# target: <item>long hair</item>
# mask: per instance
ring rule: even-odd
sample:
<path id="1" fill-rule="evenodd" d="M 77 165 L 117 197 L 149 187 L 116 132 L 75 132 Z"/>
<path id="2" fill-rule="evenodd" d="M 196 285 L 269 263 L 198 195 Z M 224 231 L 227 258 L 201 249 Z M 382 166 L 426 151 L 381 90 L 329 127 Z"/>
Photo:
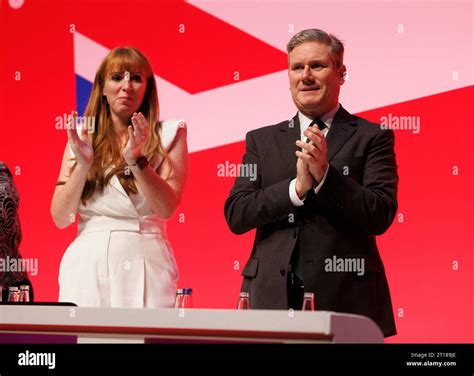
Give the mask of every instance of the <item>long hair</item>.
<path id="1" fill-rule="evenodd" d="M 103 93 L 105 81 L 111 71 L 138 71 L 143 72 L 147 85 L 143 101 L 138 111 L 143 113 L 150 125 L 149 137 L 143 148 L 143 153 L 152 164 L 160 154 L 166 160 L 167 154 L 162 145 L 159 133 L 159 108 L 157 90 L 152 68 L 144 55 L 135 48 L 127 47 L 120 47 L 112 50 L 103 60 L 96 74 L 91 95 L 84 113 L 84 119 L 94 119 L 93 130 L 88 127 L 89 131 L 88 136 L 91 141 L 94 152 L 94 158 L 93 163 L 88 173 L 84 189 L 81 197 L 83 204 L 97 191 L 102 192 L 105 186 L 109 183 L 111 178 L 116 175 L 127 193 L 137 193 L 137 189 L 133 175 L 128 169 L 122 154 L 121 146 L 112 123 L 109 105 Z M 76 161 L 71 168 L 71 173 L 76 166 Z M 168 177 L 172 174 L 170 169 Z"/>

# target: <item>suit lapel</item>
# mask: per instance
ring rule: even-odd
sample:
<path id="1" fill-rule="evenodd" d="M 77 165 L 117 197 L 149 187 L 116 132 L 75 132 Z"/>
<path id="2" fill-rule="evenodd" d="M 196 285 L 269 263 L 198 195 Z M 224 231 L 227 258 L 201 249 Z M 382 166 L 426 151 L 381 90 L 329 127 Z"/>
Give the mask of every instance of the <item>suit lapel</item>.
<path id="1" fill-rule="evenodd" d="M 293 118 L 288 121 L 281 124 L 279 130 L 277 137 L 278 143 L 278 149 L 280 153 L 280 159 L 284 165 L 282 167 L 287 171 L 291 172 L 291 176 L 296 175 L 296 164 L 297 158 L 294 151 L 299 150 L 295 143 L 297 139 L 300 139 L 301 133 L 298 112 Z M 330 162 L 342 147 L 356 131 L 356 119 L 341 106 L 336 114 L 326 140 L 328 149 L 327 158 Z"/>
<path id="2" fill-rule="evenodd" d="M 341 106 L 340 107 L 335 116 L 334 120 L 330 129 L 327 135 L 327 145 L 328 149 L 327 156 L 327 160 L 330 162 L 337 153 L 353 134 L 356 130 L 356 121 L 354 117 L 350 114 Z"/>
<path id="3" fill-rule="evenodd" d="M 113 176 L 110 181 L 111 188 L 117 190 L 121 196 L 122 200 L 124 200 L 124 202 L 131 211 L 132 215 L 138 215 L 138 210 L 133 199 L 127 193 L 120 182 L 120 181 L 117 176 L 118 175 L 113 175 Z M 141 194 L 140 191 L 141 192 L 140 188 L 136 182 L 137 185 L 138 193 Z M 117 200 L 120 196 L 116 196 Z"/>
<path id="4" fill-rule="evenodd" d="M 110 183 L 112 186 L 114 188 L 124 196 L 124 197 L 129 198 L 129 197 L 125 190 L 121 184 L 117 176 L 115 175 L 113 175 L 110 181 Z"/>
<path id="5" fill-rule="evenodd" d="M 294 152 L 300 148 L 295 144 L 296 140 L 300 139 L 300 125 L 297 113 L 293 118 L 288 121 L 281 124 L 278 131 L 277 136 L 278 148 L 280 159 L 282 165 L 281 167 L 282 171 L 288 172 L 288 176 L 296 176 L 296 166 L 297 158 Z"/>

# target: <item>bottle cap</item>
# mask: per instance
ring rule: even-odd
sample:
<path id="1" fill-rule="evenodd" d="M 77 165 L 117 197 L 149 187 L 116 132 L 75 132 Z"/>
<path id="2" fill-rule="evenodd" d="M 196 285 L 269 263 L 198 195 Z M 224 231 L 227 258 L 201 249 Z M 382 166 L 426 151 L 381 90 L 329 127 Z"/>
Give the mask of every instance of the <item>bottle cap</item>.
<path id="1" fill-rule="evenodd" d="M 176 292 L 177 295 L 182 294 L 183 294 L 183 289 L 177 289 Z"/>
<path id="2" fill-rule="evenodd" d="M 20 290 L 29 290 L 29 285 L 21 285 L 20 288 Z"/>
<path id="3" fill-rule="evenodd" d="M 247 298 L 249 297 L 249 293 L 247 292 L 240 292 L 240 297 L 243 298 Z"/>
<path id="4" fill-rule="evenodd" d="M 183 290 L 183 294 L 190 294 L 188 295 L 192 294 L 193 291 L 192 288 L 184 288 Z"/>
<path id="5" fill-rule="evenodd" d="M 10 286 L 9 289 L 9 291 L 18 291 L 19 290 L 18 287 L 12 286 Z"/>
<path id="6" fill-rule="evenodd" d="M 304 294 L 304 298 L 314 298 L 314 293 L 310 292 L 305 292 Z"/>

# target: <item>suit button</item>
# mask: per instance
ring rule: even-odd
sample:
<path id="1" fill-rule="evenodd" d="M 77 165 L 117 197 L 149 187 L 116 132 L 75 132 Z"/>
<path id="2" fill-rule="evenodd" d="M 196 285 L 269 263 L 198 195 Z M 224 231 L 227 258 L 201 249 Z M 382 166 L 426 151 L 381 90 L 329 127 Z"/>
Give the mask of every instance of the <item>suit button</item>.
<path id="1" fill-rule="evenodd" d="M 281 276 L 285 276 L 286 272 L 285 269 L 280 269 L 280 272 Z"/>

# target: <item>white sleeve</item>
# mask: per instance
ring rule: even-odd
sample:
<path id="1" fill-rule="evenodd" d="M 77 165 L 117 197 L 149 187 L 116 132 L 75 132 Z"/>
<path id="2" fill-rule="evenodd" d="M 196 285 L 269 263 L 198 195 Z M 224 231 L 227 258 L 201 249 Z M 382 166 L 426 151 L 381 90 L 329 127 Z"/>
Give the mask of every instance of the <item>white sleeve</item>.
<path id="1" fill-rule="evenodd" d="M 173 144 L 179 129 L 183 129 L 187 132 L 187 127 L 186 122 L 182 119 L 170 119 L 161 122 L 160 127 L 160 132 L 161 142 L 164 149 L 168 151 Z"/>
<path id="2" fill-rule="evenodd" d="M 304 198 L 301 200 L 298 196 L 296 190 L 296 178 L 290 182 L 289 189 L 289 193 L 290 199 L 293 205 L 296 206 L 300 206 L 304 205 Z"/>
<path id="3" fill-rule="evenodd" d="M 329 163 L 326 170 L 326 171 L 321 181 L 314 189 L 314 193 L 317 195 L 318 191 L 319 192 L 323 185 L 325 181 L 329 168 Z"/>

